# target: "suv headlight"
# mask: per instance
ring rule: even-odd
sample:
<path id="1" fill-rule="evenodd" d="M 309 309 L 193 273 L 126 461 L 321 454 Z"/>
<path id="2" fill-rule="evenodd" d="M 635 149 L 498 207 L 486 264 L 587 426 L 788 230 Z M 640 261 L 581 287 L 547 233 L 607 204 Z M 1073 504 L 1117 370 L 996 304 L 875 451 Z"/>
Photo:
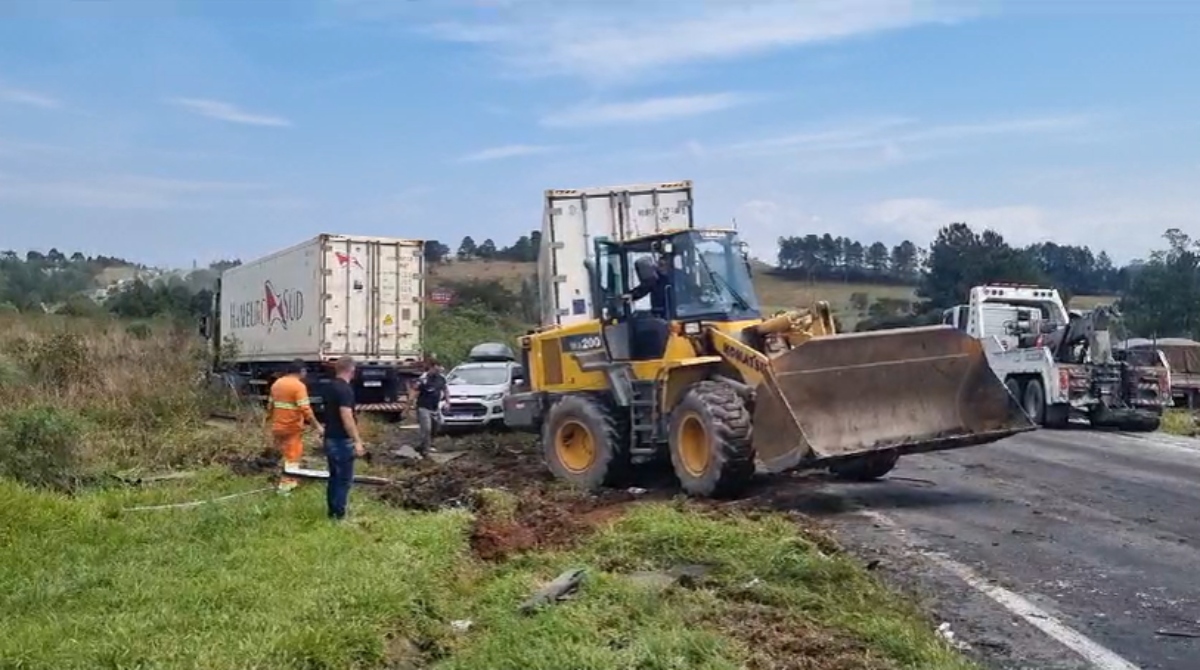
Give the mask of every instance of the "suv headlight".
<path id="1" fill-rule="evenodd" d="M 499 393 L 494 393 L 486 396 L 485 400 L 491 401 L 500 400 L 505 394 L 501 392 L 497 392 Z"/>

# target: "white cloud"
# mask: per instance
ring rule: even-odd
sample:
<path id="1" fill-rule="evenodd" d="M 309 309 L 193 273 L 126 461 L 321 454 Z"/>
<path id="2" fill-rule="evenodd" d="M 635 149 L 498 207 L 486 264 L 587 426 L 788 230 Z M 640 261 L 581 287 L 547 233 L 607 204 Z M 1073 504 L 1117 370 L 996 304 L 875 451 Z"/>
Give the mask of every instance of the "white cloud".
<path id="1" fill-rule="evenodd" d="M 802 2 L 750 0 L 721 0 L 690 5 L 682 13 L 676 4 L 641 3 L 632 21 L 628 5 L 585 1 L 558 4 L 551 11 L 541 2 L 513 2 L 502 11 L 492 12 L 486 22 L 451 21 L 432 24 L 428 32 L 441 39 L 478 45 L 489 50 L 515 71 L 535 75 L 566 75 L 610 82 L 635 77 L 663 67 L 734 59 L 780 49 L 823 43 L 936 22 L 948 22 L 974 15 L 974 0 L 953 2 L 940 0 L 809 0 Z"/>
<path id="2" fill-rule="evenodd" d="M 901 158 L 905 155 L 904 147 L 921 144 L 950 143 L 993 137 L 1031 135 L 1064 135 L 1088 127 L 1093 120 L 1090 116 L 1078 114 L 1023 117 L 954 124 L 924 124 L 914 119 L 898 117 L 882 117 L 834 127 L 808 130 L 791 134 L 735 143 L 726 146 L 725 150 L 732 153 L 748 155 L 765 155 L 807 152 L 830 152 L 864 150 L 878 150 L 886 157 Z"/>
<path id="3" fill-rule="evenodd" d="M 231 103 L 208 99 L 184 98 L 171 98 L 167 102 L 199 115 L 218 120 L 245 125 L 280 127 L 289 127 L 293 124 L 287 119 L 282 117 L 245 111 Z"/>
<path id="4" fill-rule="evenodd" d="M 755 97 L 743 94 L 728 92 L 724 93 L 651 98 L 641 100 L 591 105 L 585 104 L 544 116 L 541 120 L 542 126 L 563 128 L 653 122 L 701 115 L 725 110 L 754 101 Z"/>
<path id="5" fill-rule="evenodd" d="M 940 228 L 953 222 L 964 222 L 978 232 L 991 229 L 1001 234 L 1010 245 L 1021 246 L 1047 241 L 1091 247 L 1094 251 L 1105 250 L 1117 263 L 1124 263 L 1162 247 L 1161 234 L 1168 228 L 1175 227 L 1186 230 L 1194 221 L 1194 213 L 1200 205 L 1200 198 L 1193 193 L 1173 194 L 1167 190 L 1140 193 L 1134 196 L 1120 194 L 1120 189 L 1109 187 L 1109 194 L 1085 200 L 1072 199 L 1058 202 L 1011 204 L 969 204 L 925 197 L 893 198 L 865 206 L 858 213 L 848 213 L 848 218 L 856 219 L 873 231 L 886 230 L 900 237 L 906 237 L 923 246 L 931 242 Z"/>
<path id="6" fill-rule="evenodd" d="M 484 149 L 459 158 L 459 162 L 482 162 L 549 153 L 560 150 L 557 146 L 514 144 Z"/>
<path id="7" fill-rule="evenodd" d="M 0 86 L 0 102 L 4 102 L 37 107 L 45 109 L 57 109 L 62 106 L 61 102 L 57 99 L 41 93 L 30 90 L 6 87 Z"/>
<path id="8" fill-rule="evenodd" d="M 0 201 L 9 201 L 36 206 L 49 207 L 113 209 L 120 210 L 165 209 L 191 204 L 199 204 L 218 195 L 231 196 L 257 193 L 265 189 L 265 185 L 252 183 L 173 179 L 136 175 L 119 175 L 89 179 L 40 180 L 11 178 L 0 176 Z M 205 197 L 193 200 L 197 196 Z"/>

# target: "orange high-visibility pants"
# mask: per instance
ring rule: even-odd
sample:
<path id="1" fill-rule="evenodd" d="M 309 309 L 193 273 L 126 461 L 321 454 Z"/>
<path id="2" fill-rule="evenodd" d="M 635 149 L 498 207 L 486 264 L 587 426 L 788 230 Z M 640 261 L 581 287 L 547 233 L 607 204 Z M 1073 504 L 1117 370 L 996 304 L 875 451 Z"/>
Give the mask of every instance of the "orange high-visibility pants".
<path id="1" fill-rule="evenodd" d="M 298 468 L 302 457 L 303 449 L 302 432 L 287 431 L 289 432 L 274 432 L 275 447 L 281 452 L 284 468 Z M 282 475 L 279 482 L 279 489 L 284 490 L 289 490 L 296 487 L 299 483 L 295 478 Z"/>

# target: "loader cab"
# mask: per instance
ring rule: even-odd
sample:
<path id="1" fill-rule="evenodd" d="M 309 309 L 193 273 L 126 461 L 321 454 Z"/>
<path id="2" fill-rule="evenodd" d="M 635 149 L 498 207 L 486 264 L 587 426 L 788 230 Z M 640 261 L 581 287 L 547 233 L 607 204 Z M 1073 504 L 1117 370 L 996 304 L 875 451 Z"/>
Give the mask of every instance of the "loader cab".
<path id="1" fill-rule="evenodd" d="M 597 239 L 595 268 L 598 316 L 605 325 L 605 341 L 614 360 L 656 360 L 664 355 L 673 322 L 736 321 L 761 318 L 761 312 L 751 279 L 750 267 L 744 244 L 733 230 L 689 230 L 657 234 L 619 242 Z"/>

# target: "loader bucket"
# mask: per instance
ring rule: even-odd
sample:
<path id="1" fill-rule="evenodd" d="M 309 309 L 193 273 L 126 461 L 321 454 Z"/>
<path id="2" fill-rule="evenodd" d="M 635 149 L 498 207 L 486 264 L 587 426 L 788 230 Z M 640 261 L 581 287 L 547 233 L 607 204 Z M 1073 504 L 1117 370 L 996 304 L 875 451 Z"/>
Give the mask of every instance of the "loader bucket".
<path id="1" fill-rule="evenodd" d="M 979 341 L 949 326 L 934 326 L 817 337 L 773 359 L 763 382 L 757 388 L 754 416 L 753 443 L 759 458 L 768 471 L 776 472 L 881 450 L 895 450 L 902 454 L 981 445 L 1036 427 L 991 369 Z"/>

